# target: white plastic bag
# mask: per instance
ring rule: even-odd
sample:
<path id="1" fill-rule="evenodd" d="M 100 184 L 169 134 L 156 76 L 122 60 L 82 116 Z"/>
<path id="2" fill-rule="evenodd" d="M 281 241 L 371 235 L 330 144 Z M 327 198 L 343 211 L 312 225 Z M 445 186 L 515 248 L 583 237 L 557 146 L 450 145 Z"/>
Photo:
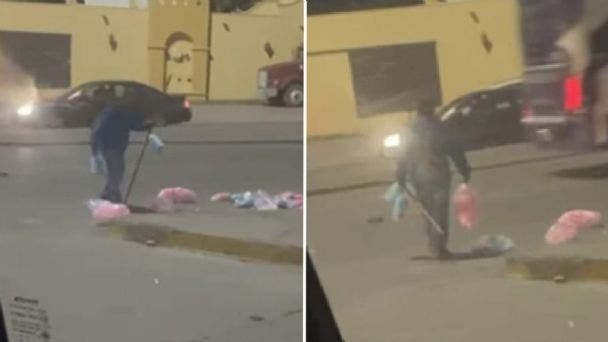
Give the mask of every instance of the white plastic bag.
<path id="1" fill-rule="evenodd" d="M 255 195 L 254 198 L 254 205 L 258 211 L 269 211 L 276 210 L 278 209 L 278 205 L 274 202 L 271 196 L 266 192 L 262 190 L 258 190 Z"/>
<path id="2" fill-rule="evenodd" d="M 159 136 L 153 133 L 149 135 L 149 140 L 154 150 L 159 153 L 163 151 L 165 146 L 164 142 L 161 140 Z"/>
<path id="3" fill-rule="evenodd" d="M 102 157 L 98 154 L 99 155 L 91 155 L 89 159 L 89 163 L 90 171 L 91 174 L 104 174 L 105 172 L 105 163 Z"/>

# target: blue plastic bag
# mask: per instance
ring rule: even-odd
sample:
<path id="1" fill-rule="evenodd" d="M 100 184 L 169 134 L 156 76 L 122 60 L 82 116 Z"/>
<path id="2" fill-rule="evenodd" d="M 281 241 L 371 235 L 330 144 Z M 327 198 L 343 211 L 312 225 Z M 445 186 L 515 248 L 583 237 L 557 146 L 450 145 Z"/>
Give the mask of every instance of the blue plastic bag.
<path id="1" fill-rule="evenodd" d="M 91 155 L 89 160 L 90 172 L 92 174 L 104 174 L 105 172 L 105 162 L 102 157 L 98 154 L 96 155 Z"/>
<path id="2" fill-rule="evenodd" d="M 391 219 L 396 222 L 400 221 L 403 217 L 407 209 L 408 204 L 408 200 L 406 195 L 397 182 L 395 182 L 388 188 L 384 196 L 384 199 L 391 204 L 392 208 Z"/>
<path id="3" fill-rule="evenodd" d="M 151 145 L 156 152 L 162 152 L 165 146 L 164 142 L 162 141 L 158 135 L 152 133 L 152 134 L 149 135 L 149 138 Z"/>

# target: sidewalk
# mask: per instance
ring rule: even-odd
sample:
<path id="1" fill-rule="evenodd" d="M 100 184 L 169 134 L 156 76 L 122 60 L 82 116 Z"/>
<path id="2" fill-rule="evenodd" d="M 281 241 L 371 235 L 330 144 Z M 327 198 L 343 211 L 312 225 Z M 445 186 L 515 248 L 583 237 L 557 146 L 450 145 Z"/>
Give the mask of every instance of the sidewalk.
<path id="1" fill-rule="evenodd" d="M 192 104 L 192 110 L 193 114 L 192 123 L 298 123 L 302 124 L 304 116 L 302 108 L 295 108 L 272 106 L 261 104 L 225 104 L 197 102 Z"/>
<path id="2" fill-rule="evenodd" d="M 314 194 L 336 191 L 343 189 L 355 188 L 392 182 L 395 161 L 380 155 L 380 144 L 362 136 L 354 136 L 333 139 L 309 141 L 307 146 L 308 176 L 308 194 Z M 473 151 L 466 153 L 474 170 L 503 167 L 525 163 L 571 156 L 575 153 L 557 150 L 541 149 L 529 143 L 519 143 Z"/>

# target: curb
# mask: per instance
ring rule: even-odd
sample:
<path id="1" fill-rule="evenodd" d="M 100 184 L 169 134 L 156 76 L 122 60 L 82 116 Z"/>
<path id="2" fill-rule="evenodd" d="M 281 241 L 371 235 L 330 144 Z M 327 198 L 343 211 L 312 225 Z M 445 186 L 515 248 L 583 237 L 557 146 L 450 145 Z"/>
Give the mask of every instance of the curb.
<path id="1" fill-rule="evenodd" d="M 520 279 L 531 280 L 540 280 L 560 282 L 573 281 L 602 282 L 608 282 L 608 259 L 587 258 L 575 257 L 513 257 L 506 259 L 507 274 L 512 277 Z"/>
<path id="2" fill-rule="evenodd" d="M 106 226 L 106 232 L 111 236 L 123 240 L 146 245 L 152 247 L 161 247 L 199 252 L 206 252 L 231 256 L 242 259 L 262 261 L 268 263 L 290 265 L 302 265 L 303 259 L 303 248 L 291 245 L 281 245 L 262 242 L 183 231 L 167 226 L 139 223 L 120 222 Z"/>

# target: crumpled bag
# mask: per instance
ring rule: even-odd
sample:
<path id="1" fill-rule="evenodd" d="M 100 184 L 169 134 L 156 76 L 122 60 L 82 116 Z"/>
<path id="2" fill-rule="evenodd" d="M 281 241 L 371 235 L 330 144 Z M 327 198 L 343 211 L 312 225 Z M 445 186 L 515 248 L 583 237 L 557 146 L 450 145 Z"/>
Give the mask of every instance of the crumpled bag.
<path id="1" fill-rule="evenodd" d="M 303 206 L 303 196 L 301 193 L 289 192 L 283 192 L 273 198 L 273 202 L 281 209 L 292 209 L 296 208 L 301 210 Z"/>
<path id="2" fill-rule="evenodd" d="M 255 195 L 253 201 L 255 208 L 259 211 L 269 211 L 276 210 L 279 208 L 277 204 L 273 201 L 272 197 L 266 192 L 262 190 L 258 190 Z"/>
<path id="3" fill-rule="evenodd" d="M 461 183 L 455 192 L 452 200 L 455 208 L 456 216 L 457 220 L 461 227 L 471 231 L 479 220 L 479 205 L 478 196 L 470 186 L 465 183 Z"/>
<path id="4" fill-rule="evenodd" d="M 245 209 L 252 208 L 254 205 L 254 200 L 253 196 L 251 192 L 247 191 L 247 192 L 240 194 L 233 194 L 232 196 L 232 200 L 235 207 Z"/>
<path id="5" fill-rule="evenodd" d="M 516 246 L 513 240 L 506 236 L 500 235 L 488 234 L 490 235 L 484 235 L 479 238 L 476 243 L 471 252 L 480 256 L 496 256 L 501 255 L 510 251 Z"/>
<path id="6" fill-rule="evenodd" d="M 151 133 L 149 136 L 150 145 L 151 145 L 154 150 L 158 153 L 162 152 L 165 147 L 165 144 L 157 134 Z"/>
<path id="7" fill-rule="evenodd" d="M 191 204 L 197 202 L 197 196 L 195 192 L 189 189 L 178 187 L 173 188 L 166 188 L 161 190 L 156 198 L 167 202 L 171 202 L 175 204 Z"/>
<path id="8" fill-rule="evenodd" d="M 87 204 L 91 212 L 92 216 L 96 223 L 101 224 L 109 223 L 128 216 L 130 215 L 130 211 L 128 207 L 124 204 L 114 203 L 104 200 L 98 199 L 90 199 Z"/>
<path id="9" fill-rule="evenodd" d="M 178 209 L 172 199 L 167 198 L 163 197 L 156 197 L 152 205 L 152 209 L 156 212 L 161 213 L 175 213 Z"/>
<path id="10" fill-rule="evenodd" d="M 551 245 L 558 245 L 573 240 L 581 230 L 599 225 L 601 223 L 602 217 L 601 213 L 593 211 L 577 209 L 565 212 L 559 218 L 550 228 L 545 235 L 545 242 Z"/>
<path id="11" fill-rule="evenodd" d="M 232 199 L 232 194 L 227 192 L 221 192 L 214 194 L 210 199 L 210 201 L 215 202 L 230 202 L 234 199 Z"/>

